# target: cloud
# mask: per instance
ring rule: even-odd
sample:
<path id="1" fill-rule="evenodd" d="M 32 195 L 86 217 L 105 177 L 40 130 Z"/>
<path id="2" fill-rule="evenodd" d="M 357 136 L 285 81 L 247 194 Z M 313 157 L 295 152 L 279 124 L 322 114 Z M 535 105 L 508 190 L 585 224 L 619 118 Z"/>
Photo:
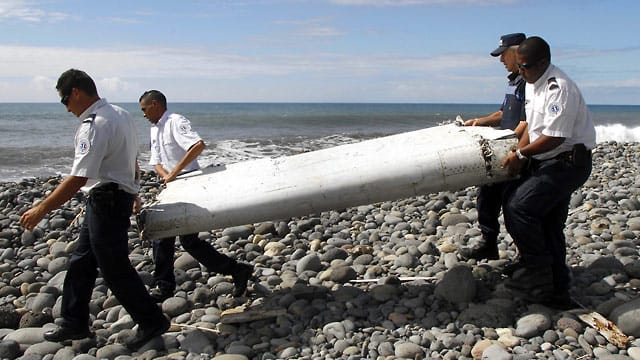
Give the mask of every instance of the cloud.
<path id="1" fill-rule="evenodd" d="M 47 76 L 37 75 L 32 78 L 31 83 L 34 89 L 39 92 L 51 91 L 55 88 L 56 80 L 53 79 Z"/>
<path id="2" fill-rule="evenodd" d="M 3 101 L 58 101 L 54 86 L 59 74 L 72 67 L 87 71 L 96 81 L 101 95 L 116 101 L 133 101 L 147 88 L 162 88 L 181 101 L 329 101 L 498 102 L 504 83 L 504 72 L 494 59 L 481 54 L 448 53 L 435 56 L 408 55 L 399 53 L 377 53 L 347 54 L 313 51 L 307 53 L 246 55 L 216 52 L 206 48 L 148 47 L 74 48 L 0 45 L 0 95 Z M 598 98 L 600 102 L 637 103 L 631 98 L 609 95 L 616 92 L 635 93 L 633 89 L 640 88 L 640 79 L 636 76 L 595 79 L 591 76 L 579 84 L 587 96 Z"/>
<path id="3" fill-rule="evenodd" d="M 319 38 L 329 38 L 341 36 L 344 32 L 334 26 L 330 25 L 331 19 L 321 18 L 310 18 L 312 19 L 298 20 L 284 20 L 276 21 L 276 24 L 281 25 L 293 26 L 293 31 L 288 31 L 288 36 L 306 37 Z"/>
<path id="4" fill-rule="evenodd" d="M 130 83 L 121 79 L 117 77 L 106 77 L 104 78 L 96 79 L 97 87 L 111 93 L 116 93 L 130 90 L 131 88 Z"/>
<path id="5" fill-rule="evenodd" d="M 46 11 L 36 7 L 31 6 L 29 2 L 21 0 L 0 0 L 0 21 L 9 19 L 13 19 L 21 21 L 38 23 L 39 22 L 56 22 L 64 20 L 70 17 L 70 15 L 66 13 Z"/>
<path id="6" fill-rule="evenodd" d="M 284 55 L 244 55 L 217 53 L 205 49 L 191 48 L 140 48 L 69 48 L 47 47 L 9 46 L 0 45 L 0 63 L 6 64 L 0 70 L 0 77 L 32 77 L 36 74 L 58 74 L 71 67 L 79 68 L 97 76 L 124 78 L 193 78 L 225 79 L 242 78 L 254 76 L 285 76 L 295 74 L 338 76 L 366 76 L 388 73 L 414 73 L 418 75 L 436 71 L 469 68 L 470 64 L 479 68 L 495 65 L 491 58 L 469 55 L 414 56 L 408 57 L 401 54 L 363 54 L 353 55 L 322 52 Z"/>
<path id="7" fill-rule="evenodd" d="M 640 88 L 640 78 L 630 78 L 628 79 L 624 79 L 616 81 L 609 81 L 595 82 L 589 81 L 581 82 L 579 86 L 586 87 L 591 87 L 596 88 L 600 87 L 619 88 Z"/>
<path id="8" fill-rule="evenodd" d="M 339 5 L 370 6 L 376 6 L 380 7 L 391 6 L 406 6 L 429 5 L 454 5 L 458 4 L 487 6 L 509 4 L 515 3 L 519 0 L 329 0 L 329 2 Z"/>
<path id="9" fill-rule="evenodd" d="M 55 80 L 65 69 L 74 68 L 84 70 L 94 78 L 102 95 L 112 100 L 137 99 L 138 93 L 149 87 L 180 89 L 172 98 L 180 97 L 189 101 L 209 101 L 222 99 L 228 101 L 307 101 L 351 99 L 355 101 L 357 96 L 368 96 L 366 91 L 376 91 L 375 99 L 383 102 L 385 94 L 392 95 L 390 88 L 396 93 L 409 95 L 422 82 L 440 88 L 446 84 L 469 83 L 475 74 L 495 73 L 495 60 L 482 55 L 446 54 L 435 56 L 408 56 L 396 53 L 343 54 L 328 52 L 315 52 L 288 54 L 241 55 L 230 53 L 219 53 L 209 49 L 168 47 L 164 48 L 149 47 L 75 48 L 0 45 L 0 62 L 6 65 L 0 68 L 0 97 L 6 101 L 56 101 Z M 397 79 L 398 83 L 413 84 L 404 86 L 390 83 L 390 79 Z M 416 92 L 411 99 L 421 95 Z"/>

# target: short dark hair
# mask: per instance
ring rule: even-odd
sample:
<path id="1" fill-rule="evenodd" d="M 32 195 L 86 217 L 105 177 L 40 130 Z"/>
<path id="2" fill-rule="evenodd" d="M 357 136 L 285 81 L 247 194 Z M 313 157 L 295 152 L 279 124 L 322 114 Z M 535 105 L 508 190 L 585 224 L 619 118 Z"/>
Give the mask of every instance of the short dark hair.
<path id="1" fill-rule="evenodd" d="M 90 96 L 98 96 L 97 88 L 94 81 L 88 74 L 83 71 L 75 69 L 70 69 L 61 74 L 57 82 L 56 89 L 63 95 L 69 95 L 72 89 L 76 88 L 84 92 Z"/>
<path id="2" fill-rule="evenodd" d="M 527 56 L 528 61 L 533 62 L 543 60 L 551 61 L 550 47 L 546 41 L 540 37 L 536 36 L 532 36 L 523 41 L 519 46 L 517 52 L 522 55 Z"/>
<path id="3" fill-rule="evenodd" d="M 146 91 L 140 96 L 139 101 L 140 102 L 144 99 L 148 101 L 156 100 L 162 107 L 166 108 L 167 104 L 166 98 L 164 94 L 157 90 L 150 90 Z"/>

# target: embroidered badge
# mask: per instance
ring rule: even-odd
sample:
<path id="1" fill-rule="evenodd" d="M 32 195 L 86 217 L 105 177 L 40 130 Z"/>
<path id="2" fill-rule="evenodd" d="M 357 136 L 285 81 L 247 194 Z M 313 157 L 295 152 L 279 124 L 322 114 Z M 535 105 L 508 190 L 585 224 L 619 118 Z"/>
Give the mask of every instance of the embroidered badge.
<path id="1" fill-rule="evenodd" d="M 81 155 L 83 155 L 87 154 L 90 148 L 90 143 L 88 139 L 86 138 L 83 138 L 79 139 L 76 152 Z"/>
<path id="2" fill-rule="evenodd" d="M 190 131 L 190 127 L 189 124 L 188 124 L 182 123 L 184 124 L 180 124 L 179 129 L 179 133 L 183 135 L 188 133 Z"/>
<path id="3" fill-rule="evenodd" d="M 560 104 L 556 102 L 549 104 L 549 112 L 552 114 L 556 115 L 562 110 Z"/>

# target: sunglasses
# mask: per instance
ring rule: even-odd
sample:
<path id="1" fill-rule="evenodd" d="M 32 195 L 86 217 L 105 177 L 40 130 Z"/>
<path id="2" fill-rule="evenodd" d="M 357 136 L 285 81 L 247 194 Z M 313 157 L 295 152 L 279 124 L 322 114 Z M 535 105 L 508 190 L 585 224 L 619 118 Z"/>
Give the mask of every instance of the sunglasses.
<path id="1" fill-rule="evenodd" d="M 70 94 L 66 95 L 65 95 L 61 98 L 60 102 L 65 106 L 69 106 L 68 105 L 70 98 Z"/>
<path id="2" fill-rule="evenodd" d="M 536 66 L 539 61 L 535 61 L 531 63 L 516 63 L 517 67 L 522 70 L 528 70 L 535 66 Z"/>

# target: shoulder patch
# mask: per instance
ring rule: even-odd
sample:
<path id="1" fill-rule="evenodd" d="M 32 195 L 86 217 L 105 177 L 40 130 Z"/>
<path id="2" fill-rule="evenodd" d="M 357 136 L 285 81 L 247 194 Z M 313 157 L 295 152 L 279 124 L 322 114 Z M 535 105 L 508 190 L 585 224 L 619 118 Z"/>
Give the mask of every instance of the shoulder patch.
<path id="1" fill-rule="evenodd" d="M 83 155 L 87 154 L 90 148 L 90 142 L 88 138 L 84 137 L 83 137 L 78 140 L 78 142 L 76 148 L 76 153 L 82 155 Z"/>
<path id="2" fill-rule="evenodd" d="M 188 122 L 184 122 L 180 124 L 178 128 L 179 133 L 183 135 L 187 134 L 191 130 L 190 126 Z"/>
<path id="3" fill-rule="evenodd" d="M 91 114 L 81 122 L 85 123 L 88 122 L 93 122 L 95 120 L 96 116 L 96 114 Z"/>
<path id="4" fill-rule="evenodd" d="M 91 141 L 90 143 L 91 131 L 94 117 L 90 117 L 85 119 L 78 130 L 76 137 L 76 148 L 75 152 L 80 155 L 84 155 L 89 152 Z"/>
<path id="5" fill-rule="evenodd" d="M 556 115 L 563 110 L 559 102 L 554 102 L 549 105 L 549 109 L 548 109 L 551 114 Z"/>

